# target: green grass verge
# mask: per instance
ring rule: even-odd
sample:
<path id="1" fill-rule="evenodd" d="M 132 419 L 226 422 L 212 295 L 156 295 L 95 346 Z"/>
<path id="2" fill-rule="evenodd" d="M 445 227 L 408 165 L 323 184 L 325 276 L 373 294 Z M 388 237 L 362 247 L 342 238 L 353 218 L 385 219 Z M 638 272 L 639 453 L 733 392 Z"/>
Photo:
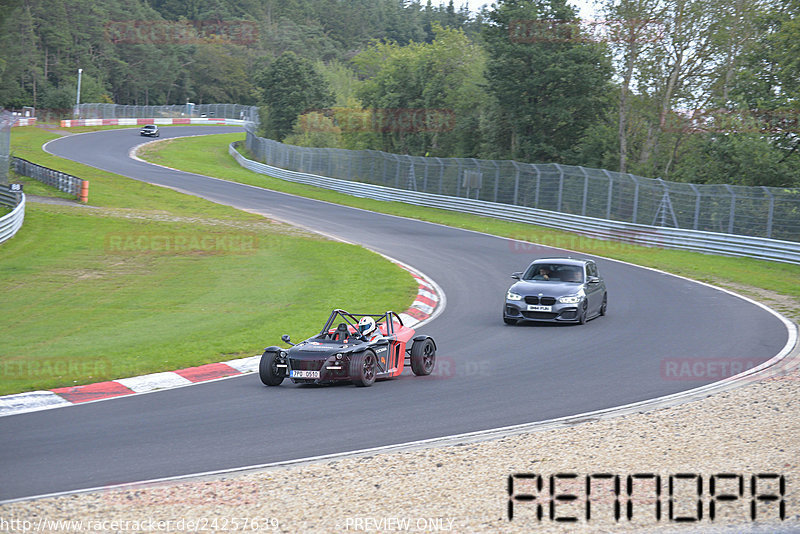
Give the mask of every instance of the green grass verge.
<path id="1" fill-rule="evenodd" d="M 223 135 L 170 140 L 150 145 L 138 154 L 142 159 L 184 170 L 331 202 L 463 228 L 505 237 L 607 257 L 656 268 L 698 280 L 730 287 L 760 289 L 800 299 L 800 265 L 795 265 L 744 258 L 729 257 L 674 250 L 651 248 L 595 239 L 536 226 L 398 203 L 379 201 L 354 197 L 323 189 L 289 182 L 249 171 L 239 166 L 227 152 L 229 142 L 244 139 L 244 134 L 227 134 Z M 778 307 L 791 314 L 796 312 L 789 303 Z M 528 259 L 520 256 L 520 270 Z"/>
<path id="2" fill-rule="evenodd" d="M 0 338 L 0 394 L 76 385 L 185 367 L 256 354 L 287 332 L 299 339 L 316 332 L 333 307 L 343 307 L 358 312 L 407 308 L 416 292 L 416 282 L 405 271 L 361 247 L 334 242 L 252 214 L 87 167 L 37 151 L 36 146 L 56 136 L 36 128 L 14 128 L 11 145 L 22 158 L 91 180 L 90 206 L 27 203 L 25 223 L 15 237 L 0 245 L 0 314 L 4 318 Z M 364 295 L 361 272 L 370 272 L 374 290 Z"/>

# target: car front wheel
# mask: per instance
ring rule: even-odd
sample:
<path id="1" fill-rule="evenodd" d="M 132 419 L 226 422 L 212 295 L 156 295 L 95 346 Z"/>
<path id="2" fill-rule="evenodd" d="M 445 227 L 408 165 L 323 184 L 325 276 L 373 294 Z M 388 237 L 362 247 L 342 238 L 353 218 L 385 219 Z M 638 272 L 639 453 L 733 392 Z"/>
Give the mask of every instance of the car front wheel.
<path id="1" fill-rule="evenodd" d="M 411 350 L 411 362 L 412 372 L 418 376 L 425 376 L 430 375 L 435 365 L 435 344 L 429 337 L 421 340 L 415 340 L 412 345 Z"/>
<path id="2" fill-rule="evenodd" d="M 587 299 L 583 299 L 582 304 L 579 311 L 579 324 L 584 325 L 586 324 L 587 320 L 588 306 Z"/>
<path id="3" fill-rule="evenodd" d="M 607 294 L 604 294 L 602 304 L 600 310 L 600 314 L 601 316 L 605 316 L 607 312 Z"/>
<path id="4" fill-rule="evenodd" d="M 281 384 L 285 377 L 285 371 L 281 368 L 277 367 L 278 360 L 276 351 L 265 351 L 261 358 L 259 366 L 259 375 L 262 382 L 263 383 L 268 386 L 276 386 Z"/>
<path id="5" fill-rule="evenodd" d="M 354 384 L 359 387 L 369 387 L 374 383 L 376 376 L 377 360 L 375 354 L 372 350 L 366 350 L 353 356 L 350 363 L 350 375 Z"/>

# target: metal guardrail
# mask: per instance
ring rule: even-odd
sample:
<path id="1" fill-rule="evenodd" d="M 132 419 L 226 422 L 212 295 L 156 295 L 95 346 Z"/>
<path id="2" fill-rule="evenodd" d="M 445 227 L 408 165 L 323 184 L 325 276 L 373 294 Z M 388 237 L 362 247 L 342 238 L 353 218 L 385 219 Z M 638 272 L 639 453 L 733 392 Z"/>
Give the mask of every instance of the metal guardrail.
<path id="1" fill-rule="evenodd" d="M 14 208 L 11 212 L 1 217 L 0 218 L 0 243 L 1 243 L 13 237 L 23 224 L 26 200 L 24 193 L 12 192 L 8 186 L 0 185 L 0 204 Z"/>
<path id="2" fill-rule="evenodd" d="M 238 142 L 229 145 L 229 152 L 241 166 L 253 171 L 289 181 L 311 185 L 351 195 L 378 200 L 399 202 L 484 216 L 515 222 L 531 224 L 573 232 L 595 238 L 613 240 L 645 246 L 679 249 L 800 264 L 800 243 L 763 238 L 631 223 L 583 216 L 480 200 L 448 196 L 400 189 L 333 178 L 283 169 L 248 159 L 237 151 Z"/>
<path id="3" fill-rule="evenodd" d="M 45 184 L 56 188 L 63 192 L 74 195 L 78 199 L 85 203 L 88 199 L 88 186 L 89 182 L 68 174 L 39 165 L 30 162 L 21 158 L 13 157 L 13 166 L 14 170 L 17 174 L 35 179 Z"/>

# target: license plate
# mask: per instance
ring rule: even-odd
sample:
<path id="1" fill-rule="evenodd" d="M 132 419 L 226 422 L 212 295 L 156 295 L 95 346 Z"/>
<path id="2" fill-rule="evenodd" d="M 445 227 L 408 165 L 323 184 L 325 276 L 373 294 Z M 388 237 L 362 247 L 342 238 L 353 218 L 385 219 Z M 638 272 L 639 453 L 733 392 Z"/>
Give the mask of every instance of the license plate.
<path id="1" fill-rule="evenodd" d="M 295 378 L 318 379 L 320 375 L 320 371 L 304 370 L 292 370 L 290 376 L 290 377 Z"/>
<path id="2" fill-rule="evenodd" d="M 551 312 L 552 310 L 552 306 L 538 305 L 528 305 L 527 307 L 527 311 L 544 312 Z"/>

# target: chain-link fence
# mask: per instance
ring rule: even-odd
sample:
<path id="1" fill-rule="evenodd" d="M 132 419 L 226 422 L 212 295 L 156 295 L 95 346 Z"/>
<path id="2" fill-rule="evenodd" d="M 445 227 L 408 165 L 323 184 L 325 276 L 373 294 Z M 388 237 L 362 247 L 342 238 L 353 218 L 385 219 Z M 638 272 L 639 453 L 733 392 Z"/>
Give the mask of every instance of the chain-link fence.
<path id="1" fill-rule="evenodd" d="M 188 103 L 183 105 L 161 106 L 127 106 L 111 104 L 81 104 L 75 107 L 75 117 L 91 119 L 197 117 L 237 119 L 247 121 L 247 148 L 258 158 L 268 164 L 290 170 L 408 190 L 484 200 L 557 212 L 647 225 L 800 241 L 800 189 L 669 182 L 606 170 L 555 164 L 532 164 L 503 160 L 484 160 L 472 158 L 443 158 L 400 155 L 371 150 L 353 150 L 297 147 L 257 137 L 255 133 L 259 118 L 257 107 L 232 104 L 196 104 Z"/>
<path id="2" fill-rule="evenodd" d="M 236 104 L 197 104 L 189 103 L 181 105 L 146 106 L 125 105 L 94 103 L 78 104 L 73 111 L 73 117 L 77 119 L 105 119 L 128 118 L 206 118 L 235 119 L 258 123 L 258 108 L 254 106 L 247 106 Z"/>
<path id="3" fill-rule="evenodd" d="M 8 185 L 9 181 L 9 168 L 10 146 L 10 135 L 12 126 L 17 118 L 10 112 L 3 109 L 0 113 L 0 185 Z"/>
<path id="4" fill-rule="evenodd" d="M 253 127 L 247 127 L 246 145 L 251 154 L 266 164 L 290 170 L 408 190 L 502 203 L 576 215 L 655 226 L 697 230 L 796 241 L 800 241 L 800 189 L 738 186 L 719 184 L 695 184 L 670 182 L 600 169 L 554 164 L 534 164 L 470 158 L 446 158 L 400 155 L 371 150 L 353 150 L 297 147 L 258 137 Z"/>

